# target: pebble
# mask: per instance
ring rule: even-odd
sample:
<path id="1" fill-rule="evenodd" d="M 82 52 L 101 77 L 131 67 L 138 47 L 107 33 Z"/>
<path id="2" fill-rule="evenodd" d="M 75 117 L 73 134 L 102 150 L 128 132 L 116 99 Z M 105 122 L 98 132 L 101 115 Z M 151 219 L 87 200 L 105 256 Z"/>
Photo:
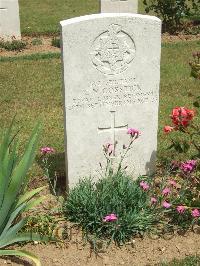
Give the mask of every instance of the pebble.
<path id="1" fill-rule="evenodd" d="M 176 245 L 176 247 L 179 253 L 181 250 L 181 249 L 179 245 Z"/>

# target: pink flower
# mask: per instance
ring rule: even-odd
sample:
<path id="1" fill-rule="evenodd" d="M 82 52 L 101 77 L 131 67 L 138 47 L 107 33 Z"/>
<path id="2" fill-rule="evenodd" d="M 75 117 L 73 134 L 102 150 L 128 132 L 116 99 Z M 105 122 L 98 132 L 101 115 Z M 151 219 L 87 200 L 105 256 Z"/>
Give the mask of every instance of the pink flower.
<path id="1" fill-rule="evenodd" d="M 114 152 L 114 145 L 110 143 L 107 143 L 103 146 L 104 148 L 105 153 L 108 153 L 110 157 L 110 155 Z"/>
<path id="2" fill-rule="evenodd" d="M 196 160 L 189 160 L 181 164 L 180 169 L 185 173 L 190 173 L 195 169 L 197 162 Z"/>
<path id="3" fill-rule="evenodd" d="M 164 201 L 162 205 L 163 207 L 167 209 L 171 207 L 171 204 L 166 201 Z"/>
<path id="4" fill-rule="evenodd" d="M 169 184 L 176 188 L 177 186 L 177 182 L 176 181 L 172 179 L 173 180 L 169 180 Z"/>
<path id="5" fill-rule="evenodd" d="M 149 188 L 150 187 L 148 183 L 143 181 L 140 182 L 140 187 L 145 191 L 147 191 Z"/>
<path id="6" fill-rule="evenodd" d="M 112 222 L 117 220 L 118 219 L 116 215 L 116 214 L 111 213 L 111 214 L 108 215 L 103 218 L 103 222 Z"/>
<path id="7" fill-rule="evenodd" d="M 165 133 L 169 133 L 174 130 L 174 127 L 169 126 L 165 126 L 163 130 L 164 130 Z"/>
<path id="8" fill-rule="evenodd" d="M 128 134 L 133 138 L 133 137 L 138 138 L 141 133 L 136 129 L 132 128 L 128 128 L 127 133 Z"/>
<path id="9" fill-rule="evenodd" d="M 164 196 L 168 196 L 171 192 L 171 190 L 170 189 L 166 187 L 166 188 L 163 189 L 162 193 Z"/>
<path id="10" fill-rule="evenodd" d="M 198 209 L 194 209 L 191 213 L 194 218 L 200 217 L 200 211 Z"/>
<path id="11" fill-rule="evenodd" d="M 179 214 L 183 214 L 185 212 L 186 208 L 185 206 L 177 206 L 177 208 L 176 209 Z"/>
<path id="12" fill-rule="evenodd" d="M 151 197 L 151 204 L 156 204 L 157 203 L 157 199 L 155 197 Z"/>
<path id="13" fill-rule="evenodd" d="M 52 148 L 50 147 L 42 147 L 40 150 L 41 154 L 46 155 L 46 154 L 50 154 L 56 151 Z"/>

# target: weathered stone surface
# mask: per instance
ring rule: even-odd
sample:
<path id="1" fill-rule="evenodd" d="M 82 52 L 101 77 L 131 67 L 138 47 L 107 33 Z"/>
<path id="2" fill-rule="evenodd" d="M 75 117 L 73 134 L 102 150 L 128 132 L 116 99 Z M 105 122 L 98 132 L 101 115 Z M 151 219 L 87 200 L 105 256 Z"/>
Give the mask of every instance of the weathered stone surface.
<path id="1" fill-rule="evenodd" d="M 99 0 L 101 1 L 100 3 L 101 9 L 101 13 L 137 13 L 138 11 L 138 0 Z"/>
<path id="2" fill-rule="evenodd" d="M 18 0 L 0 0 L 0 38 L 5 39 L 3 40 L 21 39 L 20 24 L 19 13 L 19 9 Z"/>
<path id="3" fill-rule="evenodd" d="M 128 166 L 127 171 L 137 177 L 141 174 L 152 173 L 154 170 L 157 145 L 157 131 L 159 96 L 160 64 L 161 36 L 161 22 L 157 17 L 129 14 L 97 14 L 61 21 L 62 39 L 62 49 L 64 92 L 65 116 L 66 158 L 67 176 L 70 187 L 76 184 L 81 176 L 100 176 L 101 171 L 99 163 L 105 162 L 102 150 L 102 144 L 118 142 L 116 150 L 116 157 L 118 157 L 123 145 L 129 142 L 126 128 L 131 127 L 141 130 L 141 137 L 135 141 L 134 145 L 124 163 Z"/>

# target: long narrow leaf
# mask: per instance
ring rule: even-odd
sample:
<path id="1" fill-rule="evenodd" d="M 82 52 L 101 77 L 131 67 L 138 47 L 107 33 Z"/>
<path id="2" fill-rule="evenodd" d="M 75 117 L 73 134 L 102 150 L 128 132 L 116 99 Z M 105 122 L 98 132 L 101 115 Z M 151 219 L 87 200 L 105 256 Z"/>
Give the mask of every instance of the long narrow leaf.
<path id="1" fill-rule="evenodd" d="M 0 231 L 1 235 L 1 238 L 5 236 L 5 235 L 11 226 L 13 222 L 22 210 L 24 210 L 26 206 L 26 204 L 23 204 L 21 205 L 16 209 L 12 212 L 6 224 L 6 226 L 5 226 L 3 231 L 1 233 Z"/>
<path id="2" fill-rule="evenodd" d="M 43 196 L 41 197 L 40 197 L 36 199 L 34 199 L 30 201 L 27 203 L 25 208 L 24 211 L 26 211 L 30 210 L 30 209 L 35 207 L 41 203 L 41 202 L 47 197 Z"/>
<path id="3" fill-rule="evenodd" d="M 5 246 L 9 245 L 7 244 L 10 240 L 11 239 L 17 238 L 16 237 L 18 233 L 23 227 L 26 223 L 28 219 L 29 218 L 25 218 L 23 219 L 19 222 L 11 227 L 6 231 L 5 230 L 4 234 L 0 236 L 0 248 L 2 248 L 2 245 Z"/>
<path id="4" fill-rule="evenodd" d="M 28 192 L 21 196 L 18 201 L 16 207 L 17 207 L 25 202 L 29 200 L 39 193 L 40 192 L 46 187 L 44 186 L 39 188 L 38 188 Z"/>
<path id="5" fill-rule="evenodd" d="M 6 216 L 16 200 L 16 198 L 21 188 L 27 181 L 25 179 L 27 172 L 33 161 L 37 144 L 38 142 L 38 136 L 39 124 L 38 124 L 33 131 L 32 136 L 27 147 L 21 160 L 14 170 L 11 182 L 4 198 L 4 201 L 0 210 L 0 217 L 6 217 Z M 0 228 L 5 223 L 5 219 L 4 221 L 0 220 Z"/>
<path id="6" fill-rule="evenodd" d="M 53 241 L 57 240 L 56 239 L 52 237 L 52 238 L 47 237 L 43 236 L 41 236 L 37 234 L 30 232 L 25 233 L 17 234 L 15 237 L 11 236 L 7 239 L 2 240 L 1 243 L 0 248 L 2 248 L 10 245 L 16 243 L 28 241 L 28 242 L 33 241 L 38 241 L 42 242 L 51 240 Z"/>
<path id="7" fill-rule="evenodd" d="M 32 260 L 35 264 L 37 266 L 41 266 L 41 264 L 38 258 L 38 257 L 31 253 L 27 251 L 23 250 L 0 250 L 0 256 L 16 256 L 25 257 Z"/>
<path id="8" fill-rule="evenodd" d="M 10 183 L 11 179 L 12 172 L 18 160 L 18 157 L 16 153 L 17 146 L 17 142 L 16 140 L 12 148 L 12 152 L 9 151 L 9 147 L 8 145 L 6 153 L 3 160 L 4 161 L 0 161 L 0 166 L 1 164 L 0 171 L 0 178 L 1 182 L 0 191 L 0 207 L 1 207 L 7 190 Z"/>
<path id="9" fill-rule="evenodd" d="M 11 132 L 13 125 L 14 121 L 14 117 L 9 127 L 6 131 L 3 137 L 2 142 L 0 148 L 0 161 L 3 161 L 5 154 L 10 144 L 11 140 Z"/>

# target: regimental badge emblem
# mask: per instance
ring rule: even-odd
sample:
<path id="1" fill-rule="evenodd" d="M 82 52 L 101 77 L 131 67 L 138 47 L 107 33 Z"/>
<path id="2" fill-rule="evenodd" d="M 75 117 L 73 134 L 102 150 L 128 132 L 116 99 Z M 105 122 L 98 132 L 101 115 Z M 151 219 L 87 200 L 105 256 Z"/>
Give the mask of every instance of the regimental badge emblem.
<path id="1" fill-rule="evenodd" d="M 93 43 L 91 54 L 90 52 L 92 62 L 96 69 L 103 73 L 108 75 L 112 75 L 119 74 L 123 72 L 127 69 L 134 58 L 136 50 L 135 44 L 132 38 L 126 32 L 122 30 L 122 26 L 115 24 L 111 24 L 106 31 L 102 33 L 97 37 Z"/>

